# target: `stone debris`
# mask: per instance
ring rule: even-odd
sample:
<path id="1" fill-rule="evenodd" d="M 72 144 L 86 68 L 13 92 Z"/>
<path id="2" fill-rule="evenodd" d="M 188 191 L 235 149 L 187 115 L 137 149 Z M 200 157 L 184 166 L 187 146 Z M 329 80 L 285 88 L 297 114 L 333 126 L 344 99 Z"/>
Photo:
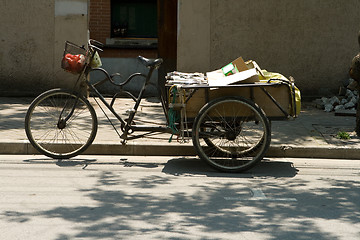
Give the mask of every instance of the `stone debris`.
<path id="1" fill-rule="evenodd" d="M 357 103 L 359 96 L 359 94 L 357 90 L 353 87 L 354 85 L 354 80 L 350 78 L 350 79 L 344 83 L 345 87 L 340 87 L 339 94 L 336 96 L 328 97 L 330 98 L 324 97 L 320 98 L 313 101 L 313 102 L 317 108 L 322 109 L 326 112 L 329 112 L 341 110 L 352 110 L 350 111 L 356 110 Z"/>

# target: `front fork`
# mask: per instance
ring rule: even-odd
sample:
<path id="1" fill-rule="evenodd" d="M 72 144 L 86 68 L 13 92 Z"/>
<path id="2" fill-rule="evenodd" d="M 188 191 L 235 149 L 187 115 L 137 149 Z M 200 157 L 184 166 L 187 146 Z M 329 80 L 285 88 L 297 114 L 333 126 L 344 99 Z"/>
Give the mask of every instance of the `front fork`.
<path id="1" fill-rule="evenodd" d="M 60 129 L 64 129 L 66 127 L 67 123 L 67 121 L 71 118 L 75 111 L 75 109 L 80 97 L 81 96 L 77 95 L 76 99 L 69 114 L 64 118 L 62 117 L 66 108 L 69 105 L 68 100 L 66 100 L 65 104 L 59 116 L 58 123 L 57 122 L 57 127 Z"/>

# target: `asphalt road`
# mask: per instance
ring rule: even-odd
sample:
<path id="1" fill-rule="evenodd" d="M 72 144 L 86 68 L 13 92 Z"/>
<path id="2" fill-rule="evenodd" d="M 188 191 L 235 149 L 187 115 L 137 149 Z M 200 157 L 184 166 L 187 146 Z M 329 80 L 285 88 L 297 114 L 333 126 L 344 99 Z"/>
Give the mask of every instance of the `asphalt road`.
<path id="1" fill-rule="evenodd" d="M 297 159 L 267 159 L 249 172 L 244 174 L 229 174 L 216 172 L 200 161 L 193 158 L 125 156 L 81 156 L 71 160 L 59 161 L 36 155 L 0 155 L 0 239 L 183 239 L 315 239 L 319 240 L 344 239 L 360 239 L 360 160 Z"/>

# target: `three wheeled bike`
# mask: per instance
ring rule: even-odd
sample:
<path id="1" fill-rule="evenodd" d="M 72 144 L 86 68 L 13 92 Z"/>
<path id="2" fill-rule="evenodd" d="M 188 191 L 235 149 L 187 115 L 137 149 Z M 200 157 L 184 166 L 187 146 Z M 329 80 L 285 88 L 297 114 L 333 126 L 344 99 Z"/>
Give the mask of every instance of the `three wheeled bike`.
<path id="1" fill-rule="evenodd" d="M 211 85 L 206 82 L 206 77 L 201 79 L 196 76 L 185 81 L 174 81 L 169 79 L 162 88 L 160 98 L 167 122 L 166 126 L 149 126 L 134 124 L 134 118 L 146 90 L 150 83 L 152 72 L 161 66 L 162 59 L 147 59 L 139 56 L 139 60 L 148 70 L 148 74 L 135 73 L 119 84 L 114 81 L 116 74 L 110 75 L 107 71 L 100 67 L 98 51 L 101 51 L 101 43 L 90 39 L 87 49 L 67 41 L 61 66 L 66 70 L 79 75 L 77 81 L 73 86 L 78 86 L 80 81 L 88 87 L 91 96 L 102 102 L 114 115 L 120 122 L 122 144 L 126 144 L 134 132 L 160 132 L 179 135 L 184 138 L 191 138 L 194 146 L 199 157 L 217 169 L 226 172 L 241 172 L 249 169 L 262 159 L 268 150 L 271 139 L 270 120 L 285 120 L 296 116 L 299 111 L 299 101 L 294 82 L 283 77 L 276 77 L 270 74 L 268 78 L 250 83 L 239 83 L 231 85 Z M 92 143 L 95 138 L 98 127 L 96 112 L 85 95 L 75 89 L 52 89 L 41 94 L 32 102 L 27 112 L 25 120 L 25 128 L 27 136 L 32 145 L 42 154 L 57 159 L 64 159 L 73 157 L 85 151 Z M 109 103 L 98 90 L 98 86 L 108 81 L 119 88 L 119 93 L 126 95 L 134 100 L 134 107 L 128 112 L 128 116 L 125 120 L 115 111 L 114 104 L 118 99 L 119 94 L 115 94 Z M 127 84 L 138 77 L 143 78 L 143 85 L 137 97 L 122 88 Z M 105 79 L 94 83 L 88 82 L 88 74 L 95 71 L 104 73 Z"/>

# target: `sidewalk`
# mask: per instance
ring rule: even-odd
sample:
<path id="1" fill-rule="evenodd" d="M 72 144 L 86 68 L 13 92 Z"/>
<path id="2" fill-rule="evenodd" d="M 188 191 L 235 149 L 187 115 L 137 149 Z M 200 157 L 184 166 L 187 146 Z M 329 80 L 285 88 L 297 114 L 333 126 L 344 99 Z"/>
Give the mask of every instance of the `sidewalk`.
<path id="1" fill-rule="evenodd" d="M 266 156 L 269 157 L 291 157 L 316 158 L 358 159 L 360 155 L 360 140 L 353 131 L 355 127 L 355 117 L 347 116 L 335 116 L 334 113 L 327 113 L 321 110 L 311 107 L 310 104 L 305 104 L 299 117 L 293 120 L 285 121 L 272 121 L 272 139 L 270 148 Z M 170 144 L 169 141 L 170 134 L 157 134 L 129 141 L 124 147 L 120 142 L 120 138 L 108 122 L 101 110 L 96 108 L 99 122 L 99 128 L 94 142 L 84 154 L 138 155 L 171 156 L 179 156 L 196 155 L 191 141 L 188 143 L 178 143 L 175 136 Z M 28 141 L 25 134 L 24 125 L 25 113 L 33 98 L 0 98 L 0 154 L 37 154 Z M 160 104 L 152 99 L 145 99 L 142 103 L 137 116 L 140 121 L 163 123 L 165 122 Z M 132 107 L 133 101 L 129 99 L 118 99 L 115 108 L 120 108 L 119 112 L 124 112 Z M 336 138 L 336 134 L 340 131 L 348 132 L 352 138 L 348 140 L 341 140 Z M 112 115 L 110 119 L 115 119 Z"/>

